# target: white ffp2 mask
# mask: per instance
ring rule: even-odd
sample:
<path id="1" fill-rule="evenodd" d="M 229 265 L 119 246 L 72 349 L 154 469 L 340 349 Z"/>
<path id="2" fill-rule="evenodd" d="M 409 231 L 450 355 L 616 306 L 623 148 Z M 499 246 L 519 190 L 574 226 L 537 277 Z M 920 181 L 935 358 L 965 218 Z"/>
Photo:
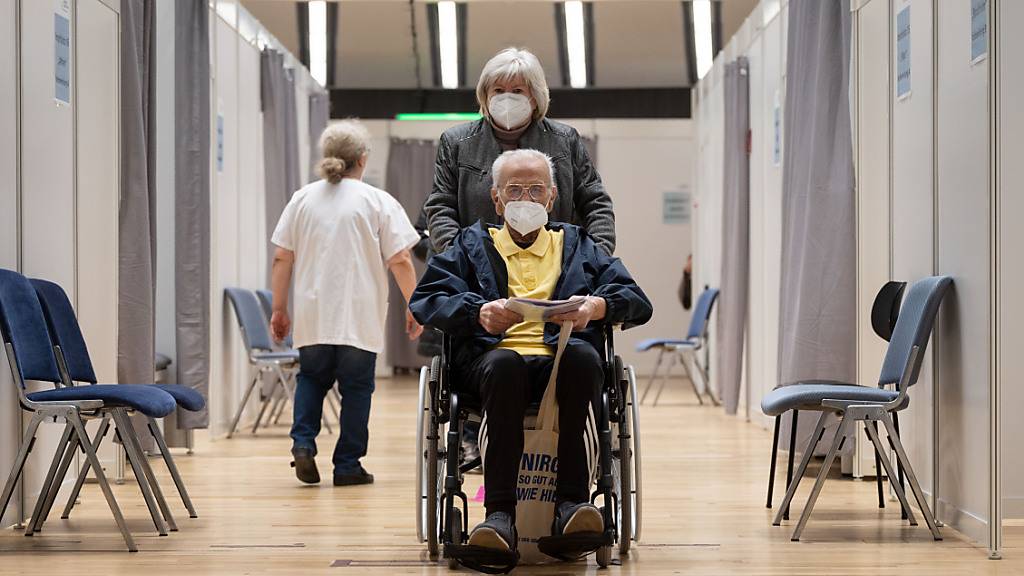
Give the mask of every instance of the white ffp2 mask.
<path id="1" fill-rule="evenodd" d="M 528 97 L 522 94 L 508 93 L 503 93 L 491 97 L 488 106 L 488 111 L 493 122 L 503 129 L 508 130 L 518 128 L 526 123 L 532 115 L 533 110 Z"/>
<path id="2" fill-rule="evenodd" d="M 508 225 L 520 234 L 524 236 L 528 235 L 544 226 L 548 221 L 548 212 L 545 206 L 536 202 L 528 201 L 513 201 L 505 204 L 504 213 L 504 218 Z"/>

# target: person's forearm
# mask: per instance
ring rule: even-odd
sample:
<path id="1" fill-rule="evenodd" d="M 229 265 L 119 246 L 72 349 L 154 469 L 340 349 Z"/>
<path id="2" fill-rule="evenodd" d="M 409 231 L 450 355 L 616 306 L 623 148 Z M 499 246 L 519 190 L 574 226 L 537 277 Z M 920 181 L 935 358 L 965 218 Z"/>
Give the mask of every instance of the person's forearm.
<path id="1" fill-rule="evenodd" d="M 272 307 L 273 311 L 283 311 L 287 310 L 290 285 L 293 265 L 293 261 L 276 255 L 272 267 L 271 285 L 273 296 L 273 302 Z"/>
<path id="2" fill-rule="evenodd" d="M 409 303 L 417 284 L 416 273 L 408 251 L 407 250 L 394 257 L 389 262 L 389 268 L 407 303 Z"/>

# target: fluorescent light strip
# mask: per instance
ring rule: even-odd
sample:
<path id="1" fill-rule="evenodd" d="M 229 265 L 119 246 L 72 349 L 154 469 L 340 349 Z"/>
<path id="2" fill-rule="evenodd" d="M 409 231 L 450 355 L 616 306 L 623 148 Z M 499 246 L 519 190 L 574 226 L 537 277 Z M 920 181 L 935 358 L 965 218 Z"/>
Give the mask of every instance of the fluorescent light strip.
<path id="1" fill-rule="evenodd" d="M 441 1 L 437 3 L 440 60 L 441 66 L 441 76 L 442 86 L 447 89 L 454 89 L 459 87 L 458 68 L 458 42 L 456 4 L 454 1 Z"/>
<path id="2" fill-rule="evenodd" d="M 327 8 L 325 0 L 314 0 L 309 2 L 308 7 L 310 60 L 310 72 L 314 79 L 322 86 L 327 86 Z"/>
<path id="3" fill-rule="evenodd" d="M 583 88 L 587 86 L 588 80 L 587 76 L 586 45 L 584 26 L 583 3 L 578 0 L 564 2 L 566 37 L 569 67 L 570 84 L 572 88 Z"/>
<path id="4" fill-rule="evenodd" d="M 713 57 L 711 22 L 711 6 L 709 0 L 692 0 L 694 42 L 696 54 L 697 79 L 703 78 L 712 67 Z"/>

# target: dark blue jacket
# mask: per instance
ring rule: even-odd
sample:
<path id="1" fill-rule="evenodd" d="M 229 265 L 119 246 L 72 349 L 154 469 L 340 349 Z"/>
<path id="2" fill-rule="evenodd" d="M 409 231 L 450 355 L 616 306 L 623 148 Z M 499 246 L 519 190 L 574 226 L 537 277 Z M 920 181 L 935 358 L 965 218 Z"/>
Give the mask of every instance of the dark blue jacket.
<path id="1" fill-rule="evenodd" d="M 432 257 L 425 272 L 412 296 L 410 309 L 419 323 L 440 329 L 453 337 L 454 360 L 458 365 L 467 362 L 499 343 L 502 337 L 488 334 L 479 323 L 479 309 L 487 302 L 508 297 L 508 274 L 504 261 L 496 249 L 487 228 L 496 227 L 482 222 L 461 230 L 447 250 Z M 606 316 L 603 322 L 621 324 L 623 329 L 646 323 L 654 312 L 651 303 L 618 258 L 609 256 L 578 226 L 560 223 L 549 223 L 548 230 L 564 230 L 561 274 L 551 299 L 562 300 L 577 295 L 601 296 L 606 302 Z M 573 340 L 583 339 L 603 351 L 602 322 L 597 322 L 573 334 Z M 557 344 L 559 328 L 558 324 L 548 323 L 545 328 L 544 342 L 553 347 Z"/>

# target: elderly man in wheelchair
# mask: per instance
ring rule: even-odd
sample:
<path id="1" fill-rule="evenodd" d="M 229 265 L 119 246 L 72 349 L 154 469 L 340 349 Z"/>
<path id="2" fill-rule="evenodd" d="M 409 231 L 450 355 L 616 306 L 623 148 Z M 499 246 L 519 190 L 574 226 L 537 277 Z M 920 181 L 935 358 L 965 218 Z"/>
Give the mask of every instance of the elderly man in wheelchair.
<path id="1" fill-rule="evenodd" d="M 497 215 L 505 219 L 502 227 L 479 222 L 462 230 L 448 250 L 432 258 L 409 304 L 418 322 L 442 330 L 450 341 L 450 369 L 453 388 L 478 398 L 485 426 L 481 444 L 487 447 L 483 458 L 486 518 L 469 533 L 467 548 L 515 553 L 518 539 L 516 530 L 517 482 L 524 443 L 524 418 L 529 405 L 542 397 L 553 368 L 555 351 L 563 325 L 570 322 L 572 334 L 562 354 L 555 391 L 558 409 L 557 477 L 551 534 L 557 536 L 604 534 L 609 517 L 590 502 L 591 475 L 584 436 L 589 416 L 602 413 L 598 402 L 605 379 L 605 328 L 611 325 L 633 326 L 648 322 L 653 312 L 651 303 L 620 261 L 604 253 L 579 226 L 546 221 L 558 198 L 551 158 L 539 151 L 522 149 L 503 153 L 494 163 L 492 197 Z M 583 299 L 578 309 L 546 318 L 544 322 L 525 322 L 523 316 L 505 307 L 509 297 L 549 301 Z"/>

